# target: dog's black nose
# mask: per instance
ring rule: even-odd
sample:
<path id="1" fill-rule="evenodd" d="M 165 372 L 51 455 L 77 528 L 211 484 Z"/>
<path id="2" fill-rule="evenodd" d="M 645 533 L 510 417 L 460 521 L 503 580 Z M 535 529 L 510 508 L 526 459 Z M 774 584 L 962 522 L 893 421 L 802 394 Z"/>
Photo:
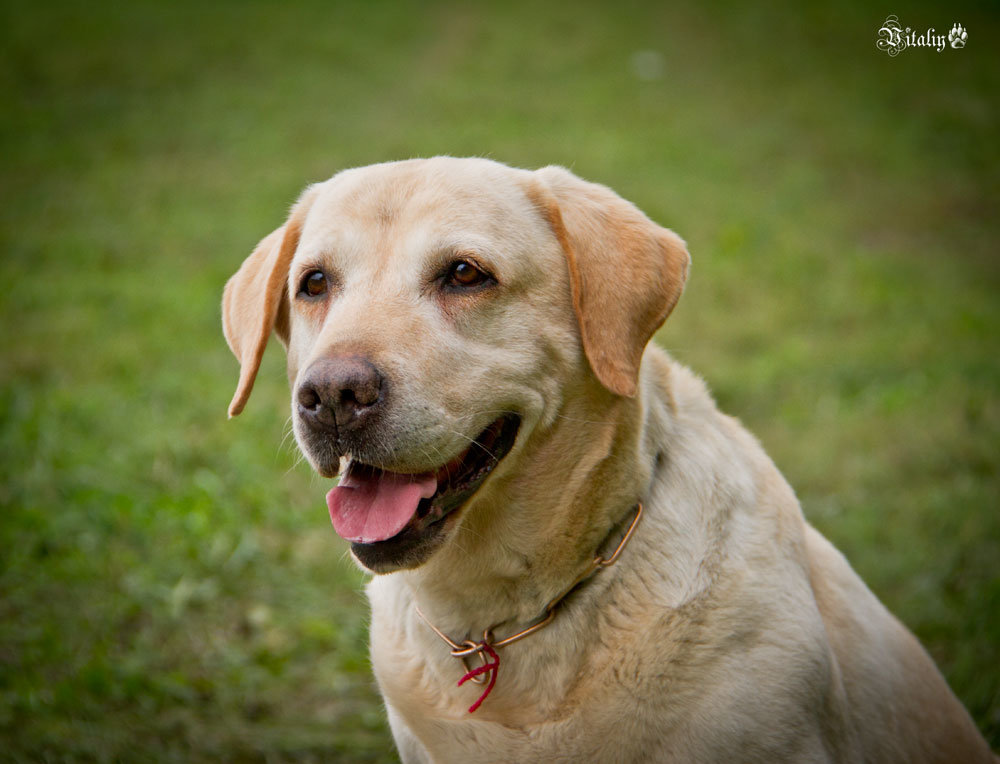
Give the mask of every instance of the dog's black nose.
<path id="1" fill-rule="evenodd" d="M 306 372 L 296 395 L 299 413 L 312 426 L 334 428 L 339 432 L 345 432 L 361 428 L 378 408 L 383 398 L 383 377 L 377 368 L 366 359 L 354 356 L 348 356 L 321 360 L 313 364 Z"/>

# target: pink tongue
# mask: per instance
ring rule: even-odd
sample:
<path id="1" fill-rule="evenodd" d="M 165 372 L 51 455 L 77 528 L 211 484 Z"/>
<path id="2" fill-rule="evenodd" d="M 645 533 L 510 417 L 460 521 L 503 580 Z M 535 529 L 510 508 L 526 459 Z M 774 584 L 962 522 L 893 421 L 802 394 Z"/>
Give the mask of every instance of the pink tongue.
<path id="1" fill-rule="evenodd" d="M 380 472 L 376 475 L 361 474 L 356 476 L 349 472 L 341 478 L 340 484 L 327 493 L 327 502 L 334 529 L 341 537 L 352 542 L 371 543 L 386 540 L 398 534 L 406 525 L 414 514 L 421 499 L 431 497 L 437 489 L 437 480 L 432 476 L 407 475 L 389 472 Z"/>

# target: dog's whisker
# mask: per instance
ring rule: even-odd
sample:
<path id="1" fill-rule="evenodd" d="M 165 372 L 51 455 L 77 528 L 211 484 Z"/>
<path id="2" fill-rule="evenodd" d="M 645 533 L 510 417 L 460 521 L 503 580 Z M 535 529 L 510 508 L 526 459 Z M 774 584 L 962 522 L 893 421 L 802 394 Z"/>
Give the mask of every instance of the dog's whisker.
<path id="1" fill-rule="evenodd" d="M 486 446 L 479 442 L 476 438 L 470 437 L 460 432 L 446 428 L 446 431 L 450 433 L 466 440 L 472 445 L 477 446 L 493 459 L 496 460 L 496 456 L 494 452 L 490 451 Z"/>
<path id="2" fill-rule="evenodd" d="M 470 535 L 478 537 L 480 540 L 487 541 L 488 537 L 466 525 L 462 527 L 463 532 Z"/>
<path id="3" fill-rule="evenodd" d="M 554 414 L 555 418 L 561 419 L 577 423 L 600 425 L 604 425 L 608 422 L 601 420 L 589 420 L 571 417 L 566 415 L 558 414 Z"/>
<path id="4" fill-rule="evenodd" d="M 519 415 L 516 411 L 504 409 L 484 409 L 457 416 L 456 420 L 463 420 L 471 418 L 477 418 L 487 414 L 494 415 Z M 573 417 L 566 415 L 557 413 L 553 415 L 556 418 L 579 423 L 601 425 L 607 423 L 602 420 L 590 420 Z"/>
<path id="5" fill-rule="evenodd" d="M 512 410 L 502 409 L 483 409 L 460 415 L 455 418 L 460 420 L 463 419 L 480 417 L 485 414 L 498 415 L 518 415 L 518 412 Z"/>

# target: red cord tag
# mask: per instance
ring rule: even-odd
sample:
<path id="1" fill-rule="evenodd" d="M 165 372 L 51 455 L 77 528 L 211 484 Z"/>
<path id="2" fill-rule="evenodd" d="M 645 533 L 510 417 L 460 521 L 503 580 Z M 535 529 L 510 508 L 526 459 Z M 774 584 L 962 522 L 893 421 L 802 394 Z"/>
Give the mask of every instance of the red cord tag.
<path id="1" fill-rule="evenodd" d="M 469 713 L 474 713 L 490 693 L 495 684 L 499 665 L 499 656 L 488 642 L 483 641 L 479 643 L 480 651 L 486 653 L 492 661 L 488 662 L 469 671 L 458 681 L 457 686 L 460 686 L 468 680 L 490 671 L 490 676 L 488 684 L 486 688 L 478 700 L 468 709 Z"/>

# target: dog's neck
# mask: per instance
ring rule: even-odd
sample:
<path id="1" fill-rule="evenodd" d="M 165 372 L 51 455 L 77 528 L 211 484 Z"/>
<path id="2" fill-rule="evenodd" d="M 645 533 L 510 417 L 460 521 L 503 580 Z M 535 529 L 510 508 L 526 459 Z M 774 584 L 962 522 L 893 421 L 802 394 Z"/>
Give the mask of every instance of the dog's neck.
<path id="1" fill-rule="evenodd" d="M 545 607 L 588 567 L 598 551 L 621 540 L 615 532 L 626 526 L 651 479 L 647 466 L 655 462 L 644 452 L 642 401 L 598 392 L 594 395 L 568 397 L 575 405 L 562 407 L 547 428 L 535 428 L 513 465 L 493 475 L 491 489 L 469 506 L 453 538 L 424 567 L 402 573 L 416 601 L 428 618 L 454 638 L 479 637 L 486 628 L 497 628 L 497 638 L 535 621 L 545 613 Z M 551 507 L 550 512 L 538 513 L 539 505 Z M 569 476 L 556 482 L 553 475 Z"/>

